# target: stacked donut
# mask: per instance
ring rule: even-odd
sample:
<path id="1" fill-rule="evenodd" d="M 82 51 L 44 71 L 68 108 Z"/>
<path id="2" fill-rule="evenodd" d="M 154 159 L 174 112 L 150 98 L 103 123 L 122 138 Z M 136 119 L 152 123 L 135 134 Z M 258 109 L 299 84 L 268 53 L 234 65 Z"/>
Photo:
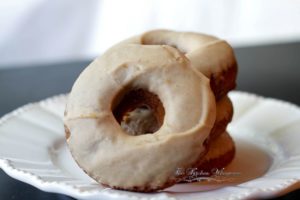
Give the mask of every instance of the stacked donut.
<path id="1" fill-rule="evenodd" d="M 235 87 L 237 71 L 237 66 L 233 51 L 227 42 L 214 37 L 202 34 L 177 32 L 165 30 L 154 30 L 126 40 L 114 46 L 91 63 L 80 75 L 74 84 L 67 102 L 64 120 L 67 142 L 72 155 L 82 169 L 90 176 L 98 182 L 113 188 L 144 192 L 150 192 L 163 189 L 179 182 L 189 181 L 190 174 L 181 172 L 191 168 L 208 171 L 214 168 L 222 168 L 229 164 L 234 157 L 235 147 L 230 135 L 226 132 L 226 128 L 233 115 L 233 108 L 227 93 Z"/>

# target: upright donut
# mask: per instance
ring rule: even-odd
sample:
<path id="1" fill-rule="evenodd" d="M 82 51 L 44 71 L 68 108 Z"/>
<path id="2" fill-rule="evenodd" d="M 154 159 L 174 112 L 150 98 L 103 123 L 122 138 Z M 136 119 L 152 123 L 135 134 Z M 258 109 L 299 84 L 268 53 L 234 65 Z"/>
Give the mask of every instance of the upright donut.
<path id="1" fill-rule="evenodd" d="M 232 47 L 225 41 L 209 35 L 190 32 L 179 32 L 167 30 L 153 30 L 126 40 L 117 45 L 130 43 L 146 45 L 167 45 L 175 47 L 184 54 L 191 62 L 194 67 L 209 78 L 211 87 L 217 100 L 221 99 L 224 96 L 231 90 L 235 88 L 236 84 L 237 68 L 237 64 Z"/>
<path id="2" fill-rule="evenodd" d="M 176 169 L 190 167 L 196 164 L 204 153 L 206 148 L 205 143 L 215 122 L 216 114 L 215 98 L 210 88 L 210 80 L 193 68 L 189 60 L 177 49 L 167 45 L 148 45 L 124 44 L 112 48 L 94 61 L 82 72 L 74 84 L 68 99 L 64 120 L 68 145 L 74 158 L 82 169 L 96 181 L 114 188 L 135 191 L 149 192 L 165 188 L 178 182 L 178 178 L 176 174 Z M 138 96 L 135 109 L 150 110 L 153 114 L 153 118 L 158 125 L 151 135 L 146 127 L 141 131 L 133 130 L 139 133 L 125 132 L 120 125 L 127 111 L 126 100 L 132 96 Z"/>
<path id="3" fill-rule="evenodd" d="M 171 46 L 177 49 L 189 59 L 195 69 L 207 76 L 210 80 L 210 85 L 215 95 L 217 108 L 216 120 L 207 141 L 207 146 L 208 146 L 206 155 L 200 160 L 196 166 L 197 168 L 206 170 L 212 167 L 225 167 L 234 158 L 234 144 L 232 139 L 223 139 L 225 138 L 231 138 L 225 131 L 232 118 L 233 112 L 233 107 L 231 102 L 227 95 L 229 91 L 235 88 L 236 84 L 237 68 L 237 64 L 232 47 L 225 41 L 212 36 L 198 33 L 186 32 L 179 32 L 167 30 L 153 30 L 131 38 L 119 43 L 118 45 L 128 44 L 153 45 L 166 45 Z M 221 144 L 228 144 L 228 148 L 220 148 L 222 149 L 217 151 L 218 159 L 211 159 L 211 152 L 215 152 L 216 144 Z"/>

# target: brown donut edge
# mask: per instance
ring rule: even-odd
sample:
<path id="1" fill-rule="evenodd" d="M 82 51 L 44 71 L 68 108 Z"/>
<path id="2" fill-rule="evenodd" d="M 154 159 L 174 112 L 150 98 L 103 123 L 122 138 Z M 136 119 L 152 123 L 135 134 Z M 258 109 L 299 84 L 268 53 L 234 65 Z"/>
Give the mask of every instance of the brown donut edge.
<path id="1" fill-rule="evenodd" d="M 208 174 L 202 177 L 208 177 L 213 175 L 213 174 L 212 170 L 215 169 L 219 169 L 219 170 L 224 168 L 230 164 L 234 158 L 236 153 L 236 150 L 234 142 L 232 138 L 229 133 L 228 133 L 230 140 L 230 144 L 232 147 L 231 149 L 226 151 L 222 154 L 216 158 L 205 160 L 206 156 L 202 157 L 195 166 L 196 169 L 198 170 L 202 170 L 202 171 L 207 173 Z M 192 177 L 194 178 L 192 180 L 186 179 L 179 181 L 179 183 L 184 183 L 197 182 L 197 179 L 194 179 L 202 176 L 200 176 L 196 177 Z M 212 140 L 207 146 L 207 151 L 205 152 L 208 152 L 213 142 Z M 225 134 L 227 132 L 225 132 L 221 134 Z"/>
<path id="2" fill-rule="evenodd" d="M 221 99 L 223 97 L 230 91 L 236 88 L 236 82 L 238 70 L 238 66 L 236 60 L 233 60 L 233 62 L 228 69 L 221 72 L 217 74 L 212 74 L 210 78 L 210 85 L 213 92 L 217 101 Z"/>
<path id="3" fill-rule="evenodd" d="M 228 109 L 225 114 L 222 114 L 222 111 L 218 111 L 217 109 L 217 115 L 224 115 L 221 117 L 223 118 L 218 119 L 218 116 L 217 117 L 213 127 L 211 131 L 208 139 L 211 140 L 213 140 L 219 136 L 224 132 L 225 132 L 228 125 L 232 120 L 233 114 L 234 113 L 232 101 L 228 98 L 229 104 L 223 109 Z M 226 98 L 225 96 L 224 98 Z"/>

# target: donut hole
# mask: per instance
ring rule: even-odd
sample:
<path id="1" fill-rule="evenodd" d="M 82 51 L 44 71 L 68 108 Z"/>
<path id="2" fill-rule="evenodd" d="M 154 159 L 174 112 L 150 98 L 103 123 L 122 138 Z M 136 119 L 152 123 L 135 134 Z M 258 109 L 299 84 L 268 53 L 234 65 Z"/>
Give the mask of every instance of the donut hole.
<path id="1" fill-rule="evenodd" d="M 115 118 L 122 128 L 127 134 L 136 136 L 139 135 L 155 133 L 162 126 L 164 118 L 165 112 L 164 108 L 160 100 L 157 95 L 147 90 L 143 89 L 134 89 L 130 90 L 123 95 L 123 97 L 117 99 L 121 99 L 115 107 L 114 106 L 113 113 Z"/>

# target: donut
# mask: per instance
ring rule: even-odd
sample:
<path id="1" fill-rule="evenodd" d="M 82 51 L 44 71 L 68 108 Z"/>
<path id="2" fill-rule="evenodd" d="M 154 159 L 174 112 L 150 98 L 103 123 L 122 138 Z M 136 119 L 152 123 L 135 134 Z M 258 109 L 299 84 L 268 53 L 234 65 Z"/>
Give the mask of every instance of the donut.
<path id="1" fill-rule="evenodd" d="M 233 114 L 233 106 L 231 101 L 228 96 L 225 96 L 216 103 L 216 119 L 213 127 L 209 135 L 209 138 L 206 140 L 207 146 L 205 155 L 201 158 L 194 168 L 190 168 L 186 169 L 186 173 L 189 175 L 183 179 L 185 180 L 180 180 L 179 183 L 202 181 L 204 177 L 213 175 L 213 170 L 217 169 L 220 170 L 225 167 L 233 160 L 235 153 L 235 146 L 233 140 L 230 136 L 226 130 L 227 126 L 231 121 Z"/>
<path id="2" fill-rule="evenodd" d="M 227 95 L 223 97 L 216 103 L 216 119 L 213 127 L 210 134 L 209 139 L 209 140 L 213 140 L 214 139 L 221 134 L 226 131 L 227 125 L 231 122 L 233 115 L 233 106 L 231 101 Z"/>
<path id="3" fill-rule="evenodd" d="M 177 49 L 168 45 L 153 45 L 123 44 L 112 48 L 96 59 L 81 73 L 75 82 L 69 95 L 64 116 L 64 121 L 67 143 L 73 157 L 81 168 L 91 177 L 99 183 L 118 189 L 143 192 L 149 192 L 163 189 L 179 182 L 175 172 L 180 167 L 185 168 L 195 166 L 203 156 L 207 147 L 205 142 L 208 138 L 216 119 L 216 107 L 215 98 L 210 86 L 210 80 L 204 75 L 195 69 L 187 57 Z M 152 122 L 157 125 L 153 128 L 139 122 L 129 124 L 127 119 L 136 120 L 130 113 L 135 112 L 147 116 L 152 116 Z M 143 128 L 136 129 L 134 124 Z"/>
<path id="4" fill-rule="evenodd" d="M 229 133 L 225 131 L 225 132 L 221 134 L 210 144 L 208 148 L 208 152 L 203 158 L 199 164 L 198 162 L 198 169 L 200 169 L 208 171 L 215 168 L 221 169 L 228 165 L 232 160 L 234 158 L 235 152 L 235 147 L 234 142 L 232 138 Z"/>
<path id="5" fill-rule="evenodd" d="M 145 45 L 168 45 L 178 49 L 192 62 L 193 67 L 194 67 L 209 78 L 211 87 L 217 100 L 221 99 L 225 95 L 236 86 L 237 64 L 232 47 L 225 41 L 209 35 L 190 32 L 179 32 L 167 30 L 154 30 L 128 39 L 119 43 L 118 45 L 131 43 Z"/>
<path id="6" fill-rule="evenodd" d="M 208 148 L 208 152 L 206 154 L 198 164 L 197 167 L 185 170 L 185 173 L 189 175 L 185 177 L 185 179 L 180 181 L 180 183 L 193 182 L 199 181 L 204 179 L 200 179 L 204 177 L 209 177 L 215 175 L 216 171 L 217 170 L 221 170 L 231 163 L 234 158 L 235 154 L 235 147 L 234 142 L 232 138 L 229 133 L 225 131 L 225 132 L 219 135 L 216 139 L 211 142 Z"/>

